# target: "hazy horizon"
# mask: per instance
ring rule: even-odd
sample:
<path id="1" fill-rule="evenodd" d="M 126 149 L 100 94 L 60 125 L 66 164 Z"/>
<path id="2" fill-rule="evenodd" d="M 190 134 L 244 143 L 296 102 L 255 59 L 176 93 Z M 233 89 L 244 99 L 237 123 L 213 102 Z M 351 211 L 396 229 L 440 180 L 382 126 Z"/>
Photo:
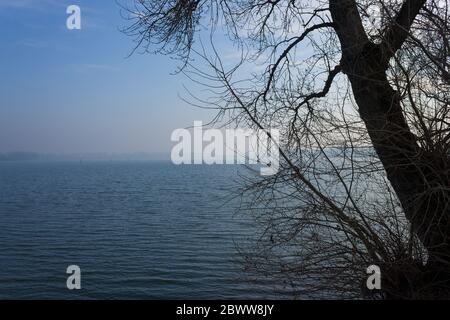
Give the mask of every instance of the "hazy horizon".
<path id="1" fill-rule="evenodd" d="M 58 161 L 63 160 L 77 161 L 81 160 L 90 161 L 103 160 L 107 161 L 114 160 L 128 160 L 132 161 L 137 160 L 159 160 L 170 161 L 170 154 L 163 152 L 143 152 L 121 153 L 100 152 L 90 153 L 45 153 L 21 151 L 16 151 L 12 152 L 0 152 L 0 161 L 20 161 L 39 160 L 50 161 L 54 160 Z"/>

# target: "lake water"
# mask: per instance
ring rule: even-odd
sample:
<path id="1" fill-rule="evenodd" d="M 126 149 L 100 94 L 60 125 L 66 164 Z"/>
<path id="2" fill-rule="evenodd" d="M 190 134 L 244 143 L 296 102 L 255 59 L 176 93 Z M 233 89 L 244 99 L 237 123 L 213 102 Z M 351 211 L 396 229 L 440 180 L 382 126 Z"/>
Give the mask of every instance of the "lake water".
<path id="1" fill-rule="evenodd" d="M 238 260 L 236 245 L 253 236 L 251 222 L 235 215 L 236 201 L 228 201 L 236 190 L 239 166 L 175 166 L 168 162 L 34 162 L 0 162 L 0 299 L 160 299 L 284 298 L 289 297 L 288 292 L 273 289 L 275 285 L 264 279 L 249 280 Z M 66 268 L 70 265 L 77 265 L 81 268 L 82 290 L 67 290 L 66 285 Z"/>

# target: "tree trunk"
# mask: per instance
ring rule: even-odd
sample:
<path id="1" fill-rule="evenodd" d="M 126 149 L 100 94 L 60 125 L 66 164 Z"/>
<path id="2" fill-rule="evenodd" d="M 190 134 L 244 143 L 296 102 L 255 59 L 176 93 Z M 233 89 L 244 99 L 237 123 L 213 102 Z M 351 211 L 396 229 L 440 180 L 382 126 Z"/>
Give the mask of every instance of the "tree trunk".
<path id="1" fill-rule="evenodd" d="M 376 45 L 368 41 L 354 0 L 335 0 L 330 2 L 330 8 L 342 49 L 341 68 L 349 78 L 360 115 L 365 124 L 374 147 L 385 169 L 389 180 L 401 203 L 407 218 L 411 224 L 412 230 L 428 251 L 428 263 L 422 275 L 431 283 L 435 283 L 440 288 L 434 287 L 433 292 L 441 297 L 448 297 L 450 283 L 450 168 L 448 155 L 434 154 L 419 147 L 415 137 L 412 133 L 404 116 L 399 95 L 390 85 L 386 73 L 389 57 L 381 45 Z"/>

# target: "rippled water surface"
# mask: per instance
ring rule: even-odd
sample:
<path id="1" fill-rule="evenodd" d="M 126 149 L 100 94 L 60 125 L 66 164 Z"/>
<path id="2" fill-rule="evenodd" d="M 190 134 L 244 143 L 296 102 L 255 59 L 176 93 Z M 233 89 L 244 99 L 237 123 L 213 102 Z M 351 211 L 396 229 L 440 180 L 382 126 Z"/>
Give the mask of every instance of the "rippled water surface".
<path id="1" fill-rule="evenodd" d="M 236 189 L 234 184 L 237 179 L 238 166 L 175 166 L 166 162 L 0 162 L 0 298 L 44 298 L 49 299 L 96 298 L 190 298 L 197 299 L 220 298 L 282 298 L 267 281 L 247 281 L 241 265 L 237 261 L 236 242 L 243 241 L 253 233 L 250 223 L 235 215 L 236 201 L 226 201 Z M 66 287 L 66 267 L 73 264 L 79 265 L 82 273 L 82 291 L 69 291 Z"/>

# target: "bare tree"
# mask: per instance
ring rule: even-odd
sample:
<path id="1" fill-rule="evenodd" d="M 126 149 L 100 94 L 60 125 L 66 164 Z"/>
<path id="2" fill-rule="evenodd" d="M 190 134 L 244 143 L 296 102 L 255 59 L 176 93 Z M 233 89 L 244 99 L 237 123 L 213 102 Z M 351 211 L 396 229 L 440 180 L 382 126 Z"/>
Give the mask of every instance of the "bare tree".
<path id="1" fill-rule="evenodd" d="M 130 24 L 126 31 L 136 39 L 136 49 L 171 54 L 183 60 L 183 72 L 197 83 L 203 83 L 211 92 L 211 98 L 197 98 L 195 104 L 218 109 L 219 117 L 264 130 L 275 127 L 282 129 L 284 138 L 280 146 L 282 168 L 277 175 L 263 179 L 252 178 L 243 191 L 253 200 L 244 204 L 242 209 L 253 214 L 262 227 L 262 232 L 246 262 L 252 269 L 268 273 L 292 284 L 301 296 L 336 297 L 411 298 L 450 298 L 450 117 L 449 113 L 450 83 L 449 57 L 450 17 L 448 1 L 425 0 L 136 0 L 133 7 L 127 7 Z M 227 34 L 240 58 L 233 66 L 222 56 L 213 39 L 207 50 L 203 44 L 195 46 L 196 31 L 211 30 L 211 40 L 221 29 Z M 365 289 L 366 269 L 371 264 L 380 265 L 382 272 L 382 290 L 374 293 Z M 194 57 L 203 59 L 201 64 L 190 59 Z"/>

